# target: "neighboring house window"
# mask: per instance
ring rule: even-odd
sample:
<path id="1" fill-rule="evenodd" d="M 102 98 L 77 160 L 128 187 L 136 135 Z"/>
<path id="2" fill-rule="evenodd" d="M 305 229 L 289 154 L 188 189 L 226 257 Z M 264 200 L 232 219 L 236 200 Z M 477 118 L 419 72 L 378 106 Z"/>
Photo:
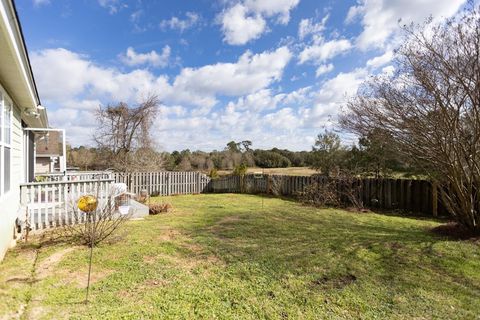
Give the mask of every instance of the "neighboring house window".
<path id="1" fill-rule="evenodd" d="M 4 93 L 0 92 L 0 194 L 3 194 L 9 191 L 11 182 L 10 180 L 11 157 L 12 119 L 12 102 L 8 100 L 8 99 Z"/>

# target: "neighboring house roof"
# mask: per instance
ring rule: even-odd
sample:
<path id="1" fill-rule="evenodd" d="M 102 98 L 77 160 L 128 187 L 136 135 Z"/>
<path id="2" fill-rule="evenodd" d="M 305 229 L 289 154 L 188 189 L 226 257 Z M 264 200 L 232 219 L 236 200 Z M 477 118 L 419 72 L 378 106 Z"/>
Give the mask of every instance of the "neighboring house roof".
<path id="1" fill-rule="evenodd" d="M 38 108 L 41 103 L 35 82 L 28 54 L 18 16 L 13 0 L 0 0 L 0 81 L 2 85 L 14 102 L 22 111 L 22 119 L 30 126 L 44 128 L 48 127 L 48 120 L 46 110 Z M 40 116 L 38 117 L 27 116 L 24 112 L 26 109 L 38 112 Z"/>

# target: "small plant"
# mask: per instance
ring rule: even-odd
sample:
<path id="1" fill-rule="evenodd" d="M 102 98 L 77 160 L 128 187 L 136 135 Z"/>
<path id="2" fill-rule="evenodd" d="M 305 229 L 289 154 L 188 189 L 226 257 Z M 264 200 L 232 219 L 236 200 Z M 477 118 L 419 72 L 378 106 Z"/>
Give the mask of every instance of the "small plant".
<path id="1" fill-rule="evenodd" d="M 60 231 L 63 236 L 78 241 L 82 244 L 89 246 L 94 246 L 105 240 L 114 234 L 119 229 L 122 224 L 130 218 L 130 214 L 124 214 L 120 213 L 116 204 L 113 195 L 102 198 L 97 195 L 84 196 L 80 199 L 99 199 L 94 208 L 84 204 L 84 200 L 79 202 L 80 208 L 75 201 L 70 204 L 70 214 L 64 218 L 70 221 L 65 220 L 63 228 Z M 88 212 L 81 210 L 88 210 Z"/>
<path id="2" fill-rule="evenodd" d="M 47 177 L 45 176 L 36 176 L 35 178 L 35 182 L 45 182 L 47 181 Z"/>
<path id="3" fill-rule="evenodd" d="M 244 163 L 241 164 L 235 167 L 232 174 L 236 176 L 243 176 L 247 173 L 247 169 L 248 169 L 246 164 Z"/>
<path id="4" fill-rule="evenodd" d="M 170 212 L 173 208 L 173 206 L 169 203 L 155 203 L 149 205 L 149 214 L 152 215 L 156 215 L 162 213 L 166 213 Z"/>
<path id="5" fill-rule="evenodd" d="M 208 175 L 210 178 L 214 179 L 219 177 L 218 170 L 216 168 L 212 168 L 214 169 L 211 169 Z"/>

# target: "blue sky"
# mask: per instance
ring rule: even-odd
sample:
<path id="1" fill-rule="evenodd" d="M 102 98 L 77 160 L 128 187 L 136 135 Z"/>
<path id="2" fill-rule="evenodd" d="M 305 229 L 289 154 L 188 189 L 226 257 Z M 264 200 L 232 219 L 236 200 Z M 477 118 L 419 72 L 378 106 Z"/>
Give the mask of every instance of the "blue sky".
<path id="1" fill-rule="evenodd" d="M 159 149 L 170 151 L 177 149 L 207 150 L 222 149 L 229 140 L 251 140 L 256 148 L 280 147 L 295 150 L 309 150 L 317 133 L 335 125 L 336 117 L 347 99 L 355 94 L 359 86 L 371 74 L 393 72 L 393 50 L 400 41 L 399 23 L 421 22 L 431 14 L 436 21 L 456 14 L 465 0 L 368 0 L 346 1 L 294 0 L 179 0 L 174 1 L 118 0 L 18 0 L 17 5 L 42 103 L 47 107 L 51 126 L 67 129 L 67 139 L 73 145 L 92 145 L 91 137 L 96 123 L 94 111 L 98 106 L 121 101 L 134 104 L 150 94 L 157 94 L 161 101 L 160 113 L 155 123 L 154 136 Z"/>

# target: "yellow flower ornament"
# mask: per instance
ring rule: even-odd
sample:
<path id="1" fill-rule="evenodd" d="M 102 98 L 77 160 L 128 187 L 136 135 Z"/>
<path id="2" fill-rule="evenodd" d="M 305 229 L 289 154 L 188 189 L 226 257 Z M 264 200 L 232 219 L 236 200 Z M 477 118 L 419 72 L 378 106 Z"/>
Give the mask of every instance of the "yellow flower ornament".
<path id="1" fill-rule="evenodd" d="M 97 199 L 92 195 L 85 195 L 81 197 L 80 197 L 77 203 L 78 208 L 82 211 L 88 213 L 90 213 L 96 210 L 97 206 Z"/>

